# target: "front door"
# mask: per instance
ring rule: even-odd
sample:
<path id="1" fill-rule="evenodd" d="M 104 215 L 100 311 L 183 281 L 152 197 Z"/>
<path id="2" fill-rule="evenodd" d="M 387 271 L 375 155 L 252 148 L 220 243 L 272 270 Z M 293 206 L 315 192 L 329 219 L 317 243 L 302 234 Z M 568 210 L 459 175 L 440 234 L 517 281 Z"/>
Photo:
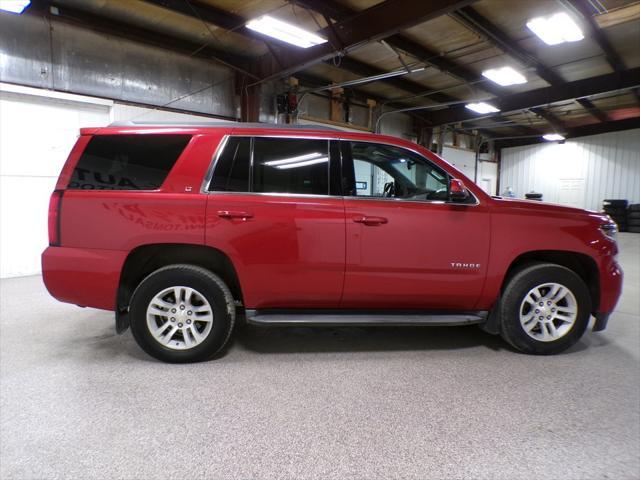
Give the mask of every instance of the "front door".
<path id="1" fill-rule="evenodd" d="M 344 175 L 353 186 L 346 191 L 345 206 L 347 240 L 345 282 L 342 305 L 346 308 L 457 310 L 472 310 L 480 296 L 485 279 L 488 256 L 490 232 L 489 212 L 473 198 L 471 202 L 462 204 L 448 202 L 449 175 L 417 153 L 397 147 L 367 142 L 344 142 L 342 146 Z"/>

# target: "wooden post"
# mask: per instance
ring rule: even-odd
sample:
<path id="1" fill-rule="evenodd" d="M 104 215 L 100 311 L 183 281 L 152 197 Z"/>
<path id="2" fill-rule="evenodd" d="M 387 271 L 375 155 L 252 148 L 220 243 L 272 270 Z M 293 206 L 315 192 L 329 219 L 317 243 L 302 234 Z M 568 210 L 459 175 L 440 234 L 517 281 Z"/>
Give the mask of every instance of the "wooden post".
<path id="1" fill-rule="evenodd" d="M 332 88 L 331 91 L 330 116 L 330 120 L 333 122 L 344 122 L 344 118 L 343 103 L 342 95 L 344 91 L 343 88 Z"/>
<path id="2" fill-rule="evenodd" d="M 368 110 L 368 129 L 371 131 L 375 130 L 374 129 L 375 122 L 374 118 L 375 108 L 377 104 L 376 100 L 371 99 L 367 99 L 366 104 L 367 102 Z"/>

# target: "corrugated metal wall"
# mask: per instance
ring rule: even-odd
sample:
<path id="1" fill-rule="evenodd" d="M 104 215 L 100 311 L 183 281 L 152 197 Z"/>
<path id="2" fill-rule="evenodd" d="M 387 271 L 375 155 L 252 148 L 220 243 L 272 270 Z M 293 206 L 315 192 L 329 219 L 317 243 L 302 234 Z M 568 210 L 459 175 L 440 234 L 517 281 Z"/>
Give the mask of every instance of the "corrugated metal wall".
<path id="1" fill-rule="evenodd" d="M 2 14 L 0 21 L 0 81 L 22 85 L 68 92 L 148 105 L 162 106 L 172 102 L 169 106 L 175 109 L 232 118 L 238 115 L 233 84 L 234 72 L 226 67 L 198 58 L 108 35 L 54 20 L 50 25 L 46 19 L 31 15 L 19 15 Z"/>
<path id="2" fill-rule="evenodd" d="M 517 197 L 524 198 L 525 193 L 532 191 L 543 193 L 545 201 L 570 205 L 593 210 L 600 210 L 604 198 L 628 199 L 631 203 L 640 203 L 640 129 L 615 132 L 569 140 L 565 144 L 551 143 L 502 149 L 500 180 L 500 192 L 511 186 Z"/>

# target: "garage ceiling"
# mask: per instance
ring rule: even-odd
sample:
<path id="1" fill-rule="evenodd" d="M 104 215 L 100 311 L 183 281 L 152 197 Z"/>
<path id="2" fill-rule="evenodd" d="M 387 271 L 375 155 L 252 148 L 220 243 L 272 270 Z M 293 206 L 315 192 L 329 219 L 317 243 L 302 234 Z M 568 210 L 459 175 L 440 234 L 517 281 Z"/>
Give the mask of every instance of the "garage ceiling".
<path id="1" fill-rule="evenodd" d="M 425 126 L 451 125 L 462 131 L 479 129 L 494 138 L 534 135 L 555 130 L 571 136 L 584 131 L 607 131 L 640 126 L 640 2 L 619 0 L 539 0 L 535 2 L 504 0 L 434 0 L 427 2 L 401 0 L 182 0 L 36 0 L 30 14 L 51 16 L 50 7 L 57 7 L 57 17 L 103 30 L 213 59 L 235 69 L 252 83 L 294 76 L 305 86 L 320 86 L 368 77 L 409 67 L 421 71 L 345 88 L 354 99 L 374 98 L 395 108 L 430 107 L 412 112 Z M 244 23 L 265 13 L 326 36 L 330 42 L 307 49 L 298 49 L 247 29 Z M 551 15 L 561 11 L 569 13 L 580 25 L 586 37 L 581 41 L 552 46 L 546 45 L 525 26 L 532 17 Z M 503 88 L 480 76 L 483 70 L 509 65 L 525 74 L 528 82 Z M 481 116 L 463 109 L 467 101 L 489 100 L 500 105 L 501 113 Z"/>

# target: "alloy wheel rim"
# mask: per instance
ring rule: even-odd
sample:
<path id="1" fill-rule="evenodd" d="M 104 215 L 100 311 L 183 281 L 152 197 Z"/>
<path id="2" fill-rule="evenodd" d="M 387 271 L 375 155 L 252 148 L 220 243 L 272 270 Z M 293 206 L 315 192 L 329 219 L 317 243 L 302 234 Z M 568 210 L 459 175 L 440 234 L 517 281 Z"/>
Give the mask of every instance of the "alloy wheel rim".
<path id="1" fill-rule="evenodd" d="M 576 299 L 570 289 L 560 283 L 545 283 L 532 288 L 525 296 L 520 306 L 519 317 L 521 325 L 526 334 L 537 341 L 550 342 L 562 338 L 570 332 L 578 316 L 578 307 Z"/>
<path id="2" fill-rule="evenodd" d="M 203 294 L 193 288 L 184 286 L 172 286 L 161 291 L 152 298 L 147 307 L 147 326 L 153 338 L 163 346 L 173 350 L 188 350 L 200 345 L 211 333 L 213 322 L 213 311 L 210 304 Z"/>

